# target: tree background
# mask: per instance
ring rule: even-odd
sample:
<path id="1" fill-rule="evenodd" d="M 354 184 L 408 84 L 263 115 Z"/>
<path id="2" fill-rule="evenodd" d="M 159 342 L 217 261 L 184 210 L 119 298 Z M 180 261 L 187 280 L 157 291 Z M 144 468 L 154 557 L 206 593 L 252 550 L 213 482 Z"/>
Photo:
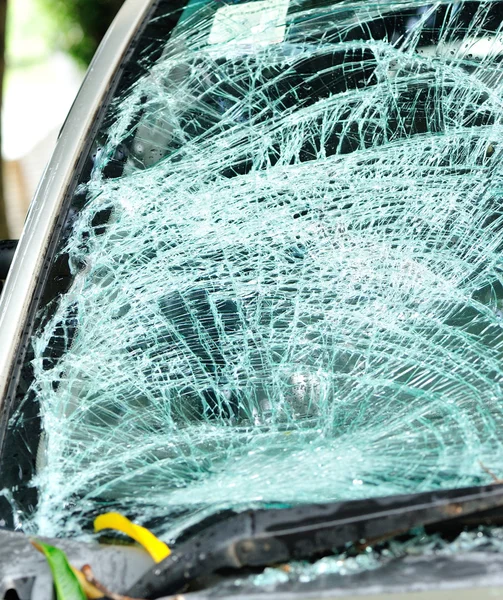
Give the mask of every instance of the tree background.
<path id="1" fill-rule="evenodd" d="M 5 50 L 6 28 L 7 0 L 0 0 L 0 113 L 1 111 L 3 93 L 3 85 L 5 66 Z M 0 239 L 8 239 L 9 235 L 7 220 L 3 185 L 3 178 L 1 175 L 1 168 L 0 171 Z M 1 127 L 0 125 L 0 149 L 1 147 Z"/>
<path id="2" fill-rule="evenodd" d="M 87 66 L 91 60 L 100 42 L 124 0 L 42 0 L 50 14 L 59 23 L 59 33 L 56 42 L 60 48 L 67 52 L 77 60 L 82 66 Z"/>
<path id="3" fill-rule="evenodd" d="M 53 39 L 47 40 L 48 45 L 73 57 L 81 67 L 86 68 L 93 56 L 102 38 L 105 34 L 111 22 L 125 0 L 36 0 L 40 9 L 54 24 L 49 35 Z M 15 0 L 0 0 L 0 109 L 1 104 L 5 70 L 5 51 L 6 29 L 10 23 L 7 13 L 14 5 Z M 0 177 L 0 239 L 9 239 L 9 234 L 5 203 L 3 177 Z M 37 35 L 45 35 L 39 32 L 44 28 L 37 27 Z M 0 128 L 0 143 L 1 141 L 1 126 Z M 32 102 L 37 102 L 35 97 Z"/>

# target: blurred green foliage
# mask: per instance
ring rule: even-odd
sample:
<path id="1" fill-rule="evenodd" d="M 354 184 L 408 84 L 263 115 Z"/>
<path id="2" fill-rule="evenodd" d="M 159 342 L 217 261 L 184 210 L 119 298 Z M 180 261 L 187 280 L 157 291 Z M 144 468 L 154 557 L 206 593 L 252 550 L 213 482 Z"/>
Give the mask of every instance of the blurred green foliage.
<path id="1" fill-rule="evenodd" d="M 101 40 L 124 0 L 42 0 L 43 4 L 58 23 L 57 45 L 72 56 L 83 66 L 87 66 L 91 60 Z"/>
<path id="2" fill-rule="evenodd" d="M 54 41 L 56 27 L 52 19 L 47 13 L 46 7 L 38 0 L 12 0 L 8 2 L 6 40 L 7 77 L 11 75 L 13 70 L 31 67 L 47 59 L 53 51 L 52 45 Z"/>

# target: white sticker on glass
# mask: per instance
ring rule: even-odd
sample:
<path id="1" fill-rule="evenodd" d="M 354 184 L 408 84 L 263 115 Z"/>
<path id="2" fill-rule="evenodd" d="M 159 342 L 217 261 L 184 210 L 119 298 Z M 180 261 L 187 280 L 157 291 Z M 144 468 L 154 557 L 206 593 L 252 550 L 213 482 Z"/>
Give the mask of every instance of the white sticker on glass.
<path id="1" fill-rule="evenodd" d="M 289 0 L 265 0 L 236 5 L 227 5 L 217 10 L 209 36 L 209 44 L 241 45 L 246 44 L 259 44 L 264 45 L 283 42 L 285 34 L 285 22 L 288 8 Z"/>

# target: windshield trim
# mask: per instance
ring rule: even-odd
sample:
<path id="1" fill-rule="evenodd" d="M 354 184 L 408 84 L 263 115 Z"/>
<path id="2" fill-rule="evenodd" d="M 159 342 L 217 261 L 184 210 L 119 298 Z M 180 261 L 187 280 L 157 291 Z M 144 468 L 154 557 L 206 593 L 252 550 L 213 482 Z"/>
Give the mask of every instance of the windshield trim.
<path id="1" fill-rule="evenodd" d="M 55 150 L 31 203 L 26 222 L 0 300 L 0 387 L 0 412 L 9 411 L 4 405 L 8 389 L 13 383 L 14 363 L 24 327 L 32 305 L 37 301 L 37 288 L 39 291 L 44 278 L 43 263 L 50 250 L 51 240 L 59 236 L 53 234 L 68 189 L 89 136 L 89 132 L 106 97 L 110 92 L 110 83 L 122 60 L 131 40 L 145 20 L 150 9 L 156 0 L 126 0 L 97 51 L 64 125 Z M 0 430 L 0 448 L 2 438 Z"/>
<path id="2" fill-rule="evenodd" d="M 462 526 L 468 521 L 492 522 L 494 518 L 501 520 L 503 504 L 503 487 L 499 482 L 492 485 L 393 496 L 375 497 L 367 499 L 325 504 L 304 504 L 288 508 L 277 508 L 250 510 L 230 515 L 224 520 L 208 527 L 190 537 L 166 558 L 151 569 L 127 592 L 128 596 L 149 598 L 178 593 L 194 580 L 225 569 L 259 568 L 301 560 L 311 560 L 332 554 L 335 550 L 359 546 L 363 549 L 423 526 L 432 526 L 440 532 L 447 523 L 450 527 L 454 521 Z"/>

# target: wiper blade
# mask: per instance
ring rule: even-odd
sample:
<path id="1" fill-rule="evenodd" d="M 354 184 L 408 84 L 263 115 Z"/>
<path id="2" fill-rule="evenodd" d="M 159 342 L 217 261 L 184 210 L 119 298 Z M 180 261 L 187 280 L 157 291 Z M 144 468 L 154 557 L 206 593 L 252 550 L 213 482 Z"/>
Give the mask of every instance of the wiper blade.
<path id="1" fill-rule="evenodd" d="M 497 508 L 503 509 L 503 485 L 493 485 L 368 499 L 327 504 L 310 504 L 291 508 L 250 510 L 230 516 L 227 520 L 209 527 L 180 545 L 172 554 L 145 574 L 127 593 L 131 596 L 151 599 L 180 592 L 191 580 L 227 568 L 262 567 L 294 560 L 318 558 L 358 542 L 388 539 L 417 527 L 436 524 L 477 514 Z"/>

